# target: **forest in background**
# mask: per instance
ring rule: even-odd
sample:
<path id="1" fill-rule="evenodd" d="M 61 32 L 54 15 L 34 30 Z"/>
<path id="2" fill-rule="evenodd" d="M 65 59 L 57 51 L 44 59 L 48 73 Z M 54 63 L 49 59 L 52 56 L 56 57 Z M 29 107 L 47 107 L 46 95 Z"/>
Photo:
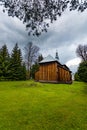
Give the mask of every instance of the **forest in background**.
<path id="1" fill-rule="evenodd" d="M 22 54 L 20 47 L 19 49 L 17 42 L 15 45 L 13 49 L 12 50 L 11 54 L 10 55 L 8 49 L 6 45 L 3 45 L 0 49 L 0 81 L 11 80 L 24 80 L 32 78 L 34 78 L 34 75 L 37 70 L 38 70 L 39 66 L 38 62 L 42 60 L 43 58 L 44 57 L 40 54 L 39 53 L 39 47 L 38 47 L 32 44 L 34 43 L 30 42 L 25 46 L 24 50 L 25 54 L 23 57 Z"/>
<path id="2" fill-rule="evenodd" d="M 23 80 L 34 79 L 35 77 L 35 72 L 38 71 L 39 67 L 39 62 L 44 59 L 43 58 L 42 54 L 39 53 L 40 48 L 32 43 L 33 42 L 29 42 L 24 48 L 24 56 L 22 56 L 22 52 L 20 48 L 19 49 L 17 42 L 15 45 L 13 49 L 12 50 L 11 54 L 10 55 L 8 49 L 6 45 L 3 45 L 0 49 L 0 81 L 11 80 Z M 74 79 L 77 81 L 82 81 L 87 82 L 87 45 L 79 45 L 76 50 L 76 52 L 77 56 L 81 58 L 81 63 L 80 63 L 76 73 L 75 74 Z"/>

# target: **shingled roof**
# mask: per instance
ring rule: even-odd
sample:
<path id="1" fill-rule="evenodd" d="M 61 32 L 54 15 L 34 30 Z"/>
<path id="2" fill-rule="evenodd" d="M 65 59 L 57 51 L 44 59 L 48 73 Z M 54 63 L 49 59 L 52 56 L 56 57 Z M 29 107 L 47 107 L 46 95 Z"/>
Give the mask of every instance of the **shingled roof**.
<path id="1" fill-rule="evenodd" d="M 38 63 L 44 63 L 57 61 L 59 64 L 59 61 L 51 56 L 52 55 L 49 55 L 46 57 L 41 61 Z"/>
<path id="2" fill-rule="evenodd" d="M 43 59 L 43 60 L 39 62 L 40 64 L 44 63 L 55 62 L 59 63 L 60 66 L 65 69 L 70 71 L 68 67 L 66 65 L 62 65 L 58 60 L 59 59 L 54 58 L 50 55 L 48 55 L 48 56 Z"/>

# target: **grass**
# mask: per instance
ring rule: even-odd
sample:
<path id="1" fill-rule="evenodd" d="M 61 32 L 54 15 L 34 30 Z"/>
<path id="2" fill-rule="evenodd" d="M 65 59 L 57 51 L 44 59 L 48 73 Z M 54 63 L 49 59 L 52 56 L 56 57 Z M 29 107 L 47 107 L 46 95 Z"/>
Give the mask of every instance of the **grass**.
<path id="1" fill-rule="evenodd" d="M 18 82 L 0 82 L 0 130 L 87 130 L 87 84 L 82 82 L 75 82 L 71 85 L 65 84 L 46 84 L 36 83 L 33 81 L 22 81 Z"/>

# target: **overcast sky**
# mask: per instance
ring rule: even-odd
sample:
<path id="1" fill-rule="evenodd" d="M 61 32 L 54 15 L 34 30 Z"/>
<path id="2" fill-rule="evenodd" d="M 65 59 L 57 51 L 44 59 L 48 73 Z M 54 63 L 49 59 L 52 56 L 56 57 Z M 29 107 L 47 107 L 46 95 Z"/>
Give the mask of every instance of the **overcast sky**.
<path id="1" fill-rule="evenodd" d="M 35 44 L 40 47 L 40 51 L 43 55 L 45 57 L 49 54 L 51 54 L 54 58 L 57 49 L 59 56 L 59 60 L 62 64 L 66 64 L 71 70 L 71 71 L 75 72 L 77 70 L 78 64 L 79 64 L 81 60 L 76 56 L 76 49 L 79 44 L 83 44 L 81 45 L 87 44 L 87 9 L 86 11 L 82 13 L 75 11 L 71 12 L 67 11 L 55 22 L 52 25 L 51 23 L 47 33 L 43 33 L 40 37 L 28 36 L 25 25 L 19 20 L 16 18 L 8 17 L 8 15 L 7 14 L 2 12 L 2 8 L 0 6 L 0 48 L 3 44 L 7 44 L 9 52 L 10 51 L 11 51 L 15 44 L 16 43 L 18 43 L 21 49 L 23 50 L 24 46 L 30 41 L 31 41 Z"/>

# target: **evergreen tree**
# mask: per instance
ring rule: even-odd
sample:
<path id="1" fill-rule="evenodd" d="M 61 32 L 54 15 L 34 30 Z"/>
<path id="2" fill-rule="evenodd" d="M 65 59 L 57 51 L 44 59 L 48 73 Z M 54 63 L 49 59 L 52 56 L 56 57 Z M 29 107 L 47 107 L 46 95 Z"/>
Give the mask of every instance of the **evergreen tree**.
<path id="1" fill-rule="evenodd" d="M 6 45 L 3 45 L 1 49 L 0 50 L 0 80 L 26 80 L 26 68 L 25 63 L 22 62 L 22 56 L 21 51 L 18 46 L 18 44 L 16 44 L 12 51 L 11 58 L 9 55 L 8 50 Z"/>
<path id="2" fill-rule="evenodd" d="M 38 56 L 38 62 L 42 61 L 43 59 L 43 55 L 42 54 Z"/>
<path id="3" fill-rule="evenodd" d="M 22 68 L 22 75 L 21 80 L 26 80 L 26 67 L 25 63 L 23 63 Z"/>
<path id="4" fill-rule="evenodd" d="M 6 44 L 5 46 L 4 44 L 0 50 L 0 80 L 8 80 L 10 75 L 10 71 L 11 73 L 10 68 L 10 58 Z"/>
<path id="5" fill-rule="evenodd" d="M 25 63 L 22 63 L 19 69 L 19 80 L 26 80 L 26 68 Z"/>
<path id="6" fill-rule="evenodd" d="M 22 57 L 21 50 L 19 48 L 17 43 L 16 42 L 15 46 L 12 51 L 11 60 L 11 79 L 14 80 L 22 80 L 23 78 L 23 74 L 22 69 L 23 71 L 22 61 Z"/>

